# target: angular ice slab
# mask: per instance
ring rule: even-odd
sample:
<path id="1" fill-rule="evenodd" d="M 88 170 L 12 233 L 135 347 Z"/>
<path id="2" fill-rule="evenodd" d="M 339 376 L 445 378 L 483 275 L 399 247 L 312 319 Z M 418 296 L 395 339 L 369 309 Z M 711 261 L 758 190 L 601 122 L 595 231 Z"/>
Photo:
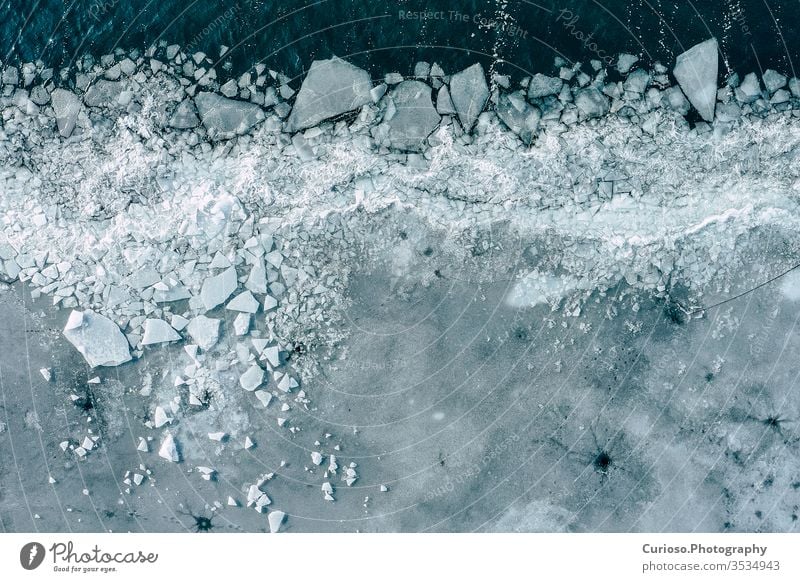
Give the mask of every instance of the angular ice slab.
<path id="1" fill-rule="evenodd" d="M 161 319 L 153 318 L 145 320 L 144 327 L 144 332 L 142 341 L 142 345 L 150 345 L 175 341 L 182 339 L 179 333 L 165 321 Z"/>
<path id="2" fill-rule="evenodd" d="M 209 278 L 204 281 L 201 290 L 201 299 L 206 310 L 210 310 L 226 301 L 231 294 L 236 290 L 238 283 L 235 267 L 231 267 L 218 275 Z"/>
<path id="3" fill-rule="evenodd" d="M 186 328 L 192 339 L 202 350 L 207 351 L 211 349 L 217 342 L 219 338 L 221 320 L 217 319 L 209 318 L 203 315 L 199 316 L 191 320 Z"/>
<path id="4" fill-rule="evenodd" d="M 73 93 L 64 89 L 55 89 L 52 94 L 51 100 L 59 132 L 64 137 L 69 137 L 73 132 L 81 106 L 79 98 Z"/>
<path id="5" fill-rule="evenodd" d="M 80 352 L 91 367 L 104 366 L 116 366 L 131 360 L 128 341 L 115 323 L 106 317 L 88 310 L 83 312 L 73 311 L 70 315 L 63 333 L 67 340 Z"/>
<path id="6" fill-rule="evenodd" d="M 398 84 L 391 95 L 396 108 L 396 112 L 389 122 L 390 129 L 389 136 L 393 147 L 404 150 L 419 151 L 423 149 L 424 142 L 439 124 L 441 119 L 431 99 L 431 88 L 427 84 L 414 80 L 408 80 Z"/>
<path id="7" fill-rule="evenodd" d="M 195 111 L 195 108 L 190 98 L 187 98 L 178 105 L 173 112 L 170 118 L 169 123 L 170 126 L 178 129 L 190 129 L 199 126 L 199 120 Z"/>
<path id="8" fill-rule="evenodd" d="M 717 96 L 718 56 L 718 44 L 716 39 L 712 38 L 693 47 L 677 57 L 673 73 L 683 91 L 693 105 L 704 119 L 709 122 L 713 121 Z"/>
<path id="9" fill-rule="evenodd" d="M 326 60 L 318 60 L 313 62 L 302 84 L 286 126 L 286 131 L 293 132 L 311 127 L 325 120 L 359 108 L 371 101 L 370 93 L 372 86 L 368 72 L 336 57 Z"/>
<path id="10" fill-rule="evenodd" d="M 472 128 L 483 109 L 489 97 L 489 92 L 483 68 L 477 63 L 468 68 L 453 75 L 450 84 L 450 95 L 460 121 L 465 131 L 469 132 Z"/>
<path id="11" fill-rule="evenodd" d="M 203 124 L 207 129 L 213 133 L 214 137 L 225 138 L 243 134 L 265 117 L 263 110 L 257 104 L 225 98 L 215 93 L 207 92 L 201 92 L 195 98 L 195 104 Z"/>

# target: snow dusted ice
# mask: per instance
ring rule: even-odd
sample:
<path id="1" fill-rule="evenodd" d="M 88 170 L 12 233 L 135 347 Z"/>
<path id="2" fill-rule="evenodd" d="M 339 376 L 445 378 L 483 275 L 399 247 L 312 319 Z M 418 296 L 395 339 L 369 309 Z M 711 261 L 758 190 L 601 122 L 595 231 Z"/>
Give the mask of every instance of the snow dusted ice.
<path id="1" fill-rule="evenodd" d="M 552 330 L 557 315 L 573 319 L 620 285 L 666 302 L 681 288 L 680 318 L 702 316 L 703 308 L 740 286 L 751 240 L 767 229 L 797 232 L 800 83 L 773 70 L 718 82 L 719 46 L 712 38 L 679 55 L 672 68 L 655 62 L 650 69 L 634 55 L 621 55 L 613 72 L 596 62 L 517 80 L 489 76 L 480 64 L 449 72 L 437 64 L 418 63 L 412 76 L 392 73 L 374 81 L 367 72 L 339 58 L 315 61 L 299 84 L 261 64 L 235 78 L 223 79 L 211 58 L 164 43 L 146 50 L 78 60 L 77 69 L 55 73 L 40 63 L 27 65 L 30 80 L 4 84 L 4 124 L 0 133 L 3 232 L 0 236 L 0 273 L 7 283 L 19 281 L 60 309 L 63 335 L 91 368 L 145 369 L 134 392 L 146 405 L 130 447 L 158 465 L 192 466 L 193 479 L 215 484 L 228 479 L 220 455 L 267 450 L 275 442 L 297 443 L 304 464 L 296 463 L 322 501 L 335 506 L 347 490 L 392 495 L 399 487 L 360 468 L 360 451 L 342 450 L 342 435 L 359 431 L 343 421 L 328 432 L 303 432 L 318 411 L 316 397 L 335 410 L 329 396 L 352 386 L 326 385 L 322 367 L 360 354 L 347 343 L 354 325 L 352 292 L 366 273 L 386 272 L 387 286 L 398 297 L 418 299 L 438 281 L 480 287 L 504 282 L 501 305 L 525 314 L 544 307 Z M 264 529 L 274 533 L 292 527 L 293 514 L 279 505 L 279 478 L 248 465 L 249 474 L 216 510 L 267 513 Z M 63 453 L 88 459 L 104 441 L 87 434 L 61 443 Z M 133 467 L 125 476 L 129 492 L 158 478 L 157 469 Z M 793 302 L 800 296 L 796 274 L 785 279 L 781 291 Z M 203 427 L 200 445 L 191 424 L 205 413 L 216 425 Z M 360 403 L 378 426 L 384 412 Z M 451 418 L 437 409 L 426 415 L 436 424 Z M 281 458 L 269 460 L 280 470 L 296 468 Z M 48 366 L 39 373 L 48 384 L 54 378 Z M 112 390 L 98 378 L 96 390 Z"/>

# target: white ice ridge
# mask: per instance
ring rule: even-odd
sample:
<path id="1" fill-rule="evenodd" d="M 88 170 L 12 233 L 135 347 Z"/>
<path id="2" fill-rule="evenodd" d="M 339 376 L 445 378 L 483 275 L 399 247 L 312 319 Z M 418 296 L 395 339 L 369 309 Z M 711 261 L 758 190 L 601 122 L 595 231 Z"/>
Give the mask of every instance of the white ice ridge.
<path id="1" fill-rule="evenodd" d="M 439 66 L 415 67 L 426 74 L 407 79 L 392 74 L 372 89 L 359 70 L 337 59 L 317 63 L 296 93 L 287 78 L 260 65 L 233 82 L 219 83 L 208 59 L 161 45 L 142 55 L 117 56 L 120 76 L 89 59 L 79 59 L 81 69 L 58 80 L 67 88 L 53 91 L 52 73 L 37 64 L 0 98 L 6 121 L 0 133 L 0 277 L 27 281 L 59 305 L 107 315 L 137 351 L 143 344 L 171 341 L 179 332 L 207 351 L 218 343 L 220 318 L 202 315 L 223 306 L 273 322 L 293 320 L 298 330 L 318 329 L 331 316 L 328 307 L 341 299 L 348 272 L 360 266 L 347 263 L 360 239 L 355 227 L 364 215 L 402 211 L 453 235 L 500 223 L 524 239 L 547 237 L 559 241 L 561 274 L 529 273 L 512 304 L 540 303 L 554 289 L 589 289 L 625 280 L 635 287 L 663 291 L 670 281 L 701 286 L 725 271 L 742 236 L 765 226 L 796 232 L 800 139 L 800 86 L 775 71 L 728 80 L 710 105 L 708 85 L 717 72 L 709 42 L 679 57 L 675 73 L 680 85 L 671 85 L 667 67 L 655 63 L 652 71 L 631 64 L 621 81 L 612 81 L 598 62 L 588 71 L 563 63 L 559 76 L 523 79 L 516 89 L 508 78 L 496 77 L 488 84 L 479 65 L 446 77 Z M 339 72 L 337 94 L 319 97 L 331 75 L 327 67 Z M 689 124 L 690 101 L 710 123 Z M 187 299 L 188 307 L 175 314 L 171 303 Z"/>

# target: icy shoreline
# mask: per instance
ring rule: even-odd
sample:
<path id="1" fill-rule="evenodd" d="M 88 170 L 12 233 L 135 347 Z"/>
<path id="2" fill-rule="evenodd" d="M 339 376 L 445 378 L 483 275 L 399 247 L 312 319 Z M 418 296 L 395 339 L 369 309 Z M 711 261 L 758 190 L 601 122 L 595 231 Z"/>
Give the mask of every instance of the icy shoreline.
<path id="1" fill-rule="evenodd" d="M 768 70 L 762 81 L 752 74 L 716 89 L 716 43 L 710 40 L 679 57 L 672 86 L 667 67 L 639 68 L 635 56 L 620 55 L 614 72 L 594 62 L 584 67 L 561 65 L 559 76 L 536 75 L 516 85 L 501 76 L 487 81 L 479 64 L 449 76 L 437 64 L 418 63 L 411 78 L 392 73 L 374 84 L 365 72 L 339 59 L 315 62 L 298 91 L 285 76 L 260 66 L 234 80 L 217 79 L 217 62 L 200 53 L 185 55 L 174 45 L 79 60 L 76 71 L 51 72 L 39 64 L 4 68 L 3 125 L 0 143 L 3 231 L 0 248 L 3 279 L 24 281 L 62 307 L 95 311 L 111 318 L 124 332 L 136 355 L 141 355 L 148 321 L 165 320 L 181 332 L 181 323 L 209 310 L 200 297 L 205 282 L 233 265 L 238 291 L 251 290 L 259 300 L 252 329 L 289 351 L 295 343 L 327 344 L 339 337 L 336 327 L 351 269 L 358 269 L 363 248 L 394 244 L 370 237 L 362 215 L 408 214 L 450 240 L 478 239 L 497 224 L 506 224 L 517 239 L 541 242 L 541 267 L 520 272 L 512 303 L 521 307 L 547 301 L 557 304 L 574 290 L 606 289 L 623 279 L 632 286 L 664 295 L 677 282 L 700 294 L 707 284 L 724 289 L 752 230 L 762 227 L 797 230 L 799 83 Z M 424 279 L 407 260 L 398 252 L 393 267 L 401 277 Z M 476 253 L 452 244 L 447 260 L 459 265 Z M 689 124 L 690 102 L 708 122 Z M 550 282 L 544 288 L 525 290 L 539 276 Z M 492 264 L 484 263 L 478 276 L 492 277 Z"/>
<path id="2" fill-rule="evenodd" d="M 352 416 L 347 399 L 367 394 L 391 375 L 413 384 L 423 330 L 401 341 L 352 340 L 348 308 L 369 297 L 364 318 L 389 337 L 404 320 L 397 313 L 417 309 L 428 290 L 476 313 L 442 339 L 461 375 L 461 347 L 446 336 L 465 334 L 477 344 L 478 371 L 494 357 L 485 345 L 501 344 L 525 359 L 525 383 L 538 355 L 540 368 L 561 372 L 562 359 L 502 318 L 493 335 L 480 327 L 486 312 L 497 306 L 530 321 L 525 309 L 541 305 L 541 329 L 576 326 L 580 336 L 625 308 L 639 314 L 639 293 L 671 299 L 678 288 L 687 304 L 702 305 L 762 282 L 794 262 L 800 249 L 798 216 L 800 84 L 773 72 L 718 86 L 716 44 L 710 40 L 682 55 L 673 71 L 681 86 L 671 84 L 668 67 L 638 68 L 636 57 L 621 54 L 612 72 L 594 63 L 520 81 L 487 77 L 478 64 L 448 76 L 439 65 L 419 63 L 407 79 L 394 72 L 378 81 L 338 58 L 316 62 L 300 85 L 261 66 L 233 80 L 217 80 L 216 63 L 202 54 L 188 55 L 165 43 L 143 55 L 135 52 L 80 59 L 76 70 L 55 73 L 37 65 L 4 68 L 0 144 L 0 280 L 25 284 L 36 298 L 53 298 L 65 336 L 90 367 L 110 367 L 117 378 L 97 370 L 65 389 L 76 406 L 90 397 L 80 387 L 102 385 L 109 417 L 119 413 L 124 395 L 141 407 L 134 441 L 119 440 L 120 450 L 134 448 L 142 463 L 123 477 L 126 495 L 155 478 L 143 459 L 158 454 L 165 476 L 171 466 L 211 481 L 238 473 L 220 453 L 262 449 L 281 456 L 280 438 L 303 450 L 289 459 L 327 505 L 348 488 L 376 487 L 379 494 L 391 491 L 382 481 L 391 471 L 370 469 L 369 445 L 346 448 L 345 433 L 389 425 L 390 455 L 398 441 L 394 416 L 366 398 Z M 271 480 L 286 467 L 283 455 L 262 467 L 243 462 L 228 507 L 246 506 L 267 514 L 270 532 L 283 528 L 291 495 Z M 114 434 L 81 429 L 59 438 L 65 458 L 83 461 L 114 441 Z M 412 420 L 425 411 L 424 398 L 439 398 L 426 379 L 416 378 L 422 398 L 388 400 Z M 615 286 L 635 289 L 627 298 L 591 302 Z M 57 366 L 39 369 L 48 393 L 62 375 Z M 413 364 L 396 370 L 385 360 L 397 351 L 408 354 Z M 642 324 L 633 316 L 615 323 L 635 334 Z M 216 453 L 206 457 L 195 435 L 212 442 Z M 792 298 L 797 278 L 786 278 L 783 293 Z M 430 373 L 440 372 L 437 351 L 428 360 Z M 485 385 L 468 380 L 481 403 Z M 433 423 L 446 419 L 434 401 Z M 507 347 L 502 334 L 525 340 Z M 439 438 L 426 426 L 421 442 Z M 434 317 L 427 335 L 441 332 Z M 374 365 L 380 374 L 358 379 Z M 567 342 L 553 336 L 559 354 Z M 369 383 L 349 392 L 352 380 Z M 417 458 L 408 474 L 418 475 Z"/>

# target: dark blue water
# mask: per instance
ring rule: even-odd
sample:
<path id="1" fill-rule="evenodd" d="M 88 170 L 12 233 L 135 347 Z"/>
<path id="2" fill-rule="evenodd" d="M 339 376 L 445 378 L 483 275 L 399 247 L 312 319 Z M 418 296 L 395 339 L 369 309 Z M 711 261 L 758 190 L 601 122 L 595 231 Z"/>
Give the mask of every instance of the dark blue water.
<path id="1" fill-rule="evenodd" d="M 477 60 L 520 78 L 524 71 L 549 71 L 557 53 L 571 61 L 583 61 L 624 51 L 641 55 L 646 61 L 659 60 L 670 64 L 678 52 L 713 35 L 720 39 L 723 55 L 730 69 L 746 72 L 775 68 L 791 74 L 800 55 L 798 28 L 800 2 L 756 0 L 679 2 L 663 0 L 604 1 L 582 0 L 558 1 L 489 0 L 445 1 L 316 0 L 312 2 L 247 0 L 0 0 L 0 57 L 5 61 L 41 59 L 53 67 L 68 64 L 79 54 L 104 54 L 118 47 L 143 49 L 160 38 L 217 56 L 220 43 L 234 48 L 230 55 L 235 69 L 243 69 L 258 61 L 291 75 L 301 74 L 314 58 L 326 58 L 335 53 L 379 74 L 391 70 L 409 73 L 417 60 L 439 61 L 448 72 Z M 412 13 L 426 11 L 420 18 Z"/>

